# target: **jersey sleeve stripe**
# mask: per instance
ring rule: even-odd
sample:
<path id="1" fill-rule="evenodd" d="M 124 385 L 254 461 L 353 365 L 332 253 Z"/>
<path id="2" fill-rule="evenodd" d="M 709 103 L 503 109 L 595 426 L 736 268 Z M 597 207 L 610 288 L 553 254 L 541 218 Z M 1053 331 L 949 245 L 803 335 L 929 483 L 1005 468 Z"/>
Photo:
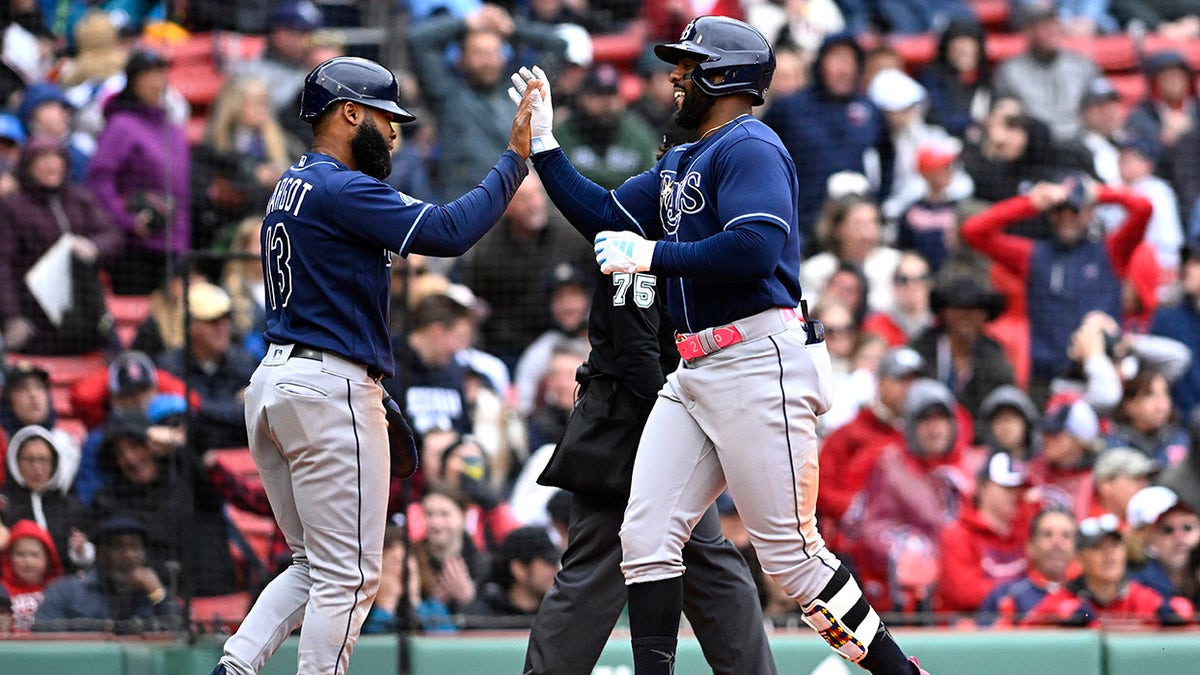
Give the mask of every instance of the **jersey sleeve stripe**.
<path id="1" fill-rule="evenodd" d="M 423 218 L 432 206 L 432 204 L 425 204 L 418 216 L 414 219 L 413 223 L 403 241 L 398 253 L 402 256 L 406 254 L 410 245 L 410 240 L 416 232 Z"/>
<path id="2" fill-rule="evenodd" d="M 617 197 L 614 190 L 609 192 L 609 193 L 617 207 L 626 218 L 637 230 L 643 237 L 647 236 L 644 230 L 640 224 L 621 203 Z"/>
<path id="3" fill-rule="evenodd" d="M 749 213 L 733 218 L 724 225 L 723 229 L 727 230 L 733 225 L 739 222 L 752 219 L 767 220 L 780 224 L 786 232 L 790 232 L 790 226 L 788 222 L 782 218 L 776 215 L 767 213 Z"/>

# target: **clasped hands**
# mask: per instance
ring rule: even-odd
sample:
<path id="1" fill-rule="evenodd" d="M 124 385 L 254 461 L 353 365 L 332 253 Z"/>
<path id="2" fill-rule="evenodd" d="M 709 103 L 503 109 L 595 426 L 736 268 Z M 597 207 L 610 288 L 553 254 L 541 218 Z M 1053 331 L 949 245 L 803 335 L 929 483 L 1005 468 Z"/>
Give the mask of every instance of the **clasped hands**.
<path id="1" fill-rule="evenodd" d="M 530 115 L 531 155 L 560 147 L 552 133 L 553 113 L 551 89 L 545 72 L 535 64 L 532 68 L 522 67 L 510 77 L 513 84 L 508 90 L 510 98 L 520 106 L 527 92 L 531 100 Z M 594 250 L 602 272 L 606 274 L 617 272 L 631 273 L 646 271 L 650 268 L 656 243 L 631 232 L 603 231 L 596 236 Z"/>

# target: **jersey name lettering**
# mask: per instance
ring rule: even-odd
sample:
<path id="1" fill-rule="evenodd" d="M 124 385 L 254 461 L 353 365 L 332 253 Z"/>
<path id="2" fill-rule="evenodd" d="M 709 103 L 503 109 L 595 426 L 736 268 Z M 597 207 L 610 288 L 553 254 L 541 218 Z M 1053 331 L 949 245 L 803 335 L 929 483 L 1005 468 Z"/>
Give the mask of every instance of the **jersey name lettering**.
<path id="1" fill-rule="evenodd" d="M 304 199 L 314 185 L 295 177 L 285 176 L 278 183 L 267 205 L 266 213 L 279 210 L 290 212 L 293 217 L 298 217 Z"/>
<path id="2" fill-rule="evenodd" d="M 685 174 L 682 180 L 676 180 L 676 171 L 664 170 L 660 172 L 660 199 L 661 219 L 665 234 L 672 235 L 677 233 L 683 214 L 696 214 L 704 208 L 705 198 L 701 188 L 701 174 L 694 171 Z"/>

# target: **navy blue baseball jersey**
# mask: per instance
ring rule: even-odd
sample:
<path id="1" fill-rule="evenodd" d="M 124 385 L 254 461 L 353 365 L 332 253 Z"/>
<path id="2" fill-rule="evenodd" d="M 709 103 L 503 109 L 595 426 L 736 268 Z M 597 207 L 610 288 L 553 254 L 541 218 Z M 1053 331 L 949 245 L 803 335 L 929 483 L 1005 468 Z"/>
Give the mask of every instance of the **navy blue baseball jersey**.
<path id="1" fill-rule="evenodd" d="M 694 332 L 752 315 L 771 307 L 798 307 L 802 295 L 799 282 L 800 240 L 797 223 L 798 181 L 794 164 L 776 134 L 750 114 L 735 119 L 706 139 L 670 149 L 653 168 L 633 177 L 606 195 L 553 164 L 568 161 L 558 151 L 539 154 L 533 159 L 552 198 L 577 229 L 592 236 L 605 229 L 634 230 L 649 239 L 668 243 L 657 247 L 652 271 L 662 273 L 666 278 L 667 305 L 671 319 L 680 331 Z M 666 259 L 678 260 L 688 255 L 687 247 L 719 233 L 749 227 L 778 229 L 782 248 L 767 261 L 774 269 L 760 278 L 741 278 L 695 268 L 684 272 L 659 265 Z M 737 265 L 737 260 L 721 262 Z"/>
<path id="2" fill-rule="evenodd" d="M 428 204 L 403 195 L 381 181 L 349 168 L 329 155 L 308 152 L 282 176 L 267 206 L 261 234 L 263 270 L 266 283 L 267 341 L 275 344 L 296 343 L 337 354 L 390 377 L 395 369 L 388 327 L 391 258 L 411 252 L 442 256 L 460 255 L 495 223 L 528 170 L 519 156 L 508 150 L 480 185 L 449 205 Z"/>

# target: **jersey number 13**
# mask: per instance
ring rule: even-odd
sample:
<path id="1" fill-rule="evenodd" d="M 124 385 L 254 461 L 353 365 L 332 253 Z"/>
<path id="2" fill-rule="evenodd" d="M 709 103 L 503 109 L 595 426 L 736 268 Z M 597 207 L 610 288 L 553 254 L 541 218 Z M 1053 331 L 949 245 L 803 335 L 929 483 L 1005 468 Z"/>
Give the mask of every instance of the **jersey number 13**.
<path id="1" fill-rule="evenodd" d="M 267 226 L 264 245 L 267 299 L 272 310 L 287 307 L 293 289 L 292 272 L 290 265 L 291 247 L 290 238 L 283 223 Z"/>

